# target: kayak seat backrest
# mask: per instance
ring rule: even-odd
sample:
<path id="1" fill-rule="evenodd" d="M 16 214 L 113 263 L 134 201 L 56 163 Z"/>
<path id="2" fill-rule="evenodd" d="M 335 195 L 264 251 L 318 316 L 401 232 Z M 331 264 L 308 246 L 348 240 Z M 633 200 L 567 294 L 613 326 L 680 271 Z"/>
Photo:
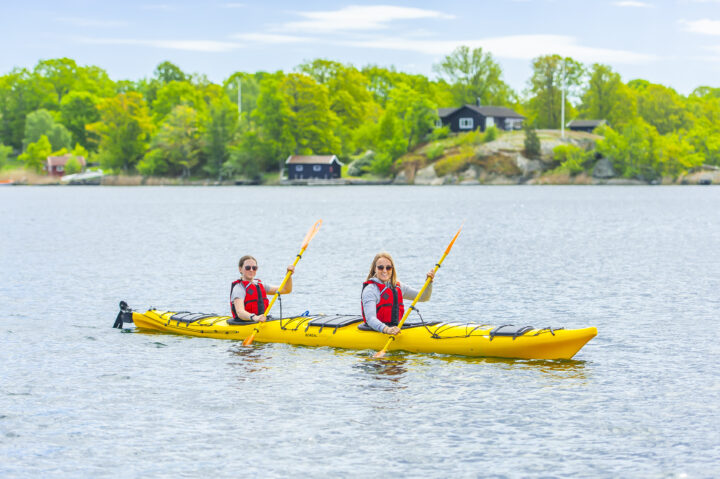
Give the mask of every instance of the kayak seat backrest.
<path id="1" fill-rule="evenodd" d="M 516 326 L 508 324 L 496 327 L 490 331 L 490 340 L 497 336 L 511 337 L 514 339 L 534 329 L 532 326 Z"/>

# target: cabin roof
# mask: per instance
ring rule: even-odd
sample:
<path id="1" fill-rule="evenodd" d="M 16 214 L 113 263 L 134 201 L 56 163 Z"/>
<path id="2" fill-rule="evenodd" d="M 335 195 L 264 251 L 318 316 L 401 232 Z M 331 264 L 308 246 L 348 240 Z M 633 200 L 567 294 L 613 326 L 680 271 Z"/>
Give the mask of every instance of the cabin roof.
<path id="1" fill-rule="evenodd" d="M 467 104 L 460 107 L 448 108 L 441 108 L 437 109 L 439 118 L 444 118 L 454 113 L 462 108 L 467 108 L 485 117 L 506 118 L 511 118 L 524 119 L 525 117 L 519 114 L 510 108 L 497 106 L 479 106 Z"/>
<path id="2" fill-rule="evenodd" d="M 334 161 L 342 165 L 343 163 L 339 161 L 336 155 L 290 155 L 287 159 L 285 163 L 288 164 L 330 164 Z"/>
<path id="3" fill-rule="evenodd" d="M 593 127 L 593 128 L 607 123 L 607 121 L 603 119 L 599 120 L 590 120 L 574 119 L 568 123 L 568 127 L 578 127 L 582 128 Z"/>

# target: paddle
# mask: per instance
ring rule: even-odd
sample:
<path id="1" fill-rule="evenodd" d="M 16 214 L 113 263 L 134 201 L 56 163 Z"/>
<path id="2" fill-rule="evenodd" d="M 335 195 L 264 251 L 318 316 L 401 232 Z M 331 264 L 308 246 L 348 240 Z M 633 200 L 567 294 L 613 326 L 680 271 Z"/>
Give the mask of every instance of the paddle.
<path id="1" fill-rule="evenodd" d="M 409 308 L 406 308 L 404 315 L 397 326 L 401 329 L 403 324 L 418 301 L 433 278 L 428 276 L 424 284 Z M 436 273 L 439 268 L 450 251 L 454 243 L 458 237 L 462 229 L 462 224 L 460 228 L 457 232 L 448 246 L 441 258 L 435 266 L 432 272 Z M 374 354 L 373 358 L 382 358 L 385 354 L 391 342 L 395 340 L 395 336 L 391 334 L 383 349 Z"/>
<path id="2" fill-rule="evenodd" d="M 303 241 L 301 249 L 294 262 L 293 266 L 297 265 L 308 245 L 319 229 L 322 223 L 322 220 L 318 220 L 309 230 Z M 269 312 L 280 293 L 280 292 L 291 275 L 291 271 L 288 271 L 277 290 L 273 296 L 266 309 L 265 313 Z M 259 325 L 257 325 L 250 336 L 243 341 L 243 346 L 248 346 L 252 344 L 255 336 L 259 331 Z"/>

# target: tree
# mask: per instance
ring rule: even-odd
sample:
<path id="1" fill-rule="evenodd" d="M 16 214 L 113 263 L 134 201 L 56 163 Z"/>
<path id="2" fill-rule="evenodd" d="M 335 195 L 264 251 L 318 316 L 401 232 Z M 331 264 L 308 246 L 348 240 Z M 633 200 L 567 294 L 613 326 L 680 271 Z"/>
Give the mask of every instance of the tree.
<path id="1" fill-rule="evenodd" d="M 431 131 L 437 117 L 437 113 L 436 106 L 426 99 L 404 84 L 400 84 L 390 95 L 390 100 L 388 104 L 388 112 L 400 119 L 402 132 L 406 140 L 406 150 L 410 149 L 421 141 L 427 133 Z"/>
<path id="2" fill-rule="evenodd" d="M 170 174 L 180 174 L 184 177 L 189 177 L 193 168 L 198 164 L 199 156 L 201 150 L 200 137 L 197 121 L 197 113 L 193 108 L 183 105 L 177 105 L 170 113 L 162 124 L 160 129 L 152 141 L 152 150 L 158 150 L 161 154 L 153 153 L 152 160 L 156 161 L 160 158 L 167 163 Z"/>
<path id="3" fill-rule="evenodd" d="M 97 136 L 99 140 L 99 156 L 101 164 L 105 167 L 113 169 L 121 169 L 126 172 L 130 171 L 145 153 L 149 137 L 153 129 L 147 106 L 141 95 L 135 92 L 118 94 L 114 97 L 102 100 L 99 104 L 100 121 L 87 125 L 86 129 Z"/>
<path id="4" fill-rule="evenodd" d="M 330 108 L 327 88 L 318 84 L 311 78 L 305 75 L 295 74 L 289 74 L 280 85 L 280 91 L 288 108 L 288 125 L 295 144 L 294 154 L 333 154 L 341 150 L 340 142 L 334 132 L 338 123 L 337 117 Z"/>
<path id="5" fill-rule="evenodd" d="M 194 85 L 186 81 L 172 81 L 163 85 L 158 89 L 156 99 L 152 102 L 153 118 L 157 125 L 178 105 L 185 105 L 190 107 L 197 111 L 201 111 L 205 107 L 201 91 Z"/>
<path id="6" fill-rule="evenodd" d="M 65 165 L 64 170 L 66 174 L 74 174 L 80 172 L 82 168 L 80 163 L 75 156 L 71 156 L 68 160 Z"/>
<path id="7" fill-rule="evenodd" d="M 238 115 L 237 108 L 225 95 L 210 102 L 208 120 L 201 128 L 203 151 L 207 158 L 207 162 L 203 170 L 221 180 L 222 175 L 222 166 L 229 160 L 230 154 L 230 147 L 237 129 Z"/>
<path id="8" fill-rule="evenodd" d="M 619 74 L 612 71 L 609 66 L 595 63 L 591 68 L 591 75 L 586 89 L 582 97 L 582 102 L 579 110 L 582 117 L 588 119 L 605 119 L 614 127 L 619 127 L 631 120 L 635 115 L 636 103 L 634 95 L 622 82 Z"/>
<path id="9" fill-rule="evenodd" d="M 483 105 L 508 105 L 512 94 L 510 87 L 502 80 L 502 70 L 489 53 L 483 52 L 482 48 L 471 49 L 466 46 L 461 46 L 444 58 L 442 62 L 433 66 L 434 70 L 448 79 L 453 87 L 455 105 L 474 104 L 479 101 Z"/>
<path id="10" fill-rule="evenodd" d="M 653 84 L 646 84 L 642 90 L 638 90 L 638 113 L 646 122 L 654 126 L 660 134 L 666 134 L 687 126 L 689 121 L 682 99 L 675 91 L 670 88 L 661 85 Z"/>
<path id="11" fill-rule="evenodd" d="M 530 80 L 530 87 L 529 92 L 532 96 L 528 106 L 537 127 L 559 129 L 561 120 L 561 105 L 562 93 L 561 89 L 565 86 L 567 93 L 565 99 L 566 117 L 572 116 L 572 105 L 568 98 L 575 96 L 583 73 L 583 68 L 581 64 L 568 57 L 564 58 L 558 55 L 549 55 L 536 58 L 533 62 L 533 74 Z"/>
<path id="12" fill-rule="evenodd" d="M 183 82 L 188 79 L 185 73 L 176 65 L 168 61 L 164 61 L 156 67 L 153 73 L 154 78 L 164 84 L 172 82 Z"/>
<path id="13" fill-rule="evenodd" d="M 657 164 L 657 152 L 659 137 L 656 129 L 638 117 L 624 126 L 620 133 L 609 127 L 605 127 L 601 132 L 604 138 L 597 142 L 596 149 L 601 155 L 611 160 L 616 171 L 620 172 L 625 178 L 639 178 L 645 180 L 657 179 L 661 174 Z"/>
<path id="14" fill-rule="evenodd" d="M 67 58 L 59 58 L 39 61 L 34 70 L 34 74 L 47 80 L 52 86 L 56 94 L 56 105 L 60 104 L 64 96 L 71 91 L 76 82 L 78 75 L 78 66 L 74 60 Z"/>
<path id="15" fill-rule="evenodd" d="M 100 115 L 97 107 L 98 101 L 94 95 L 84 91 L 72 91 L 65 96 L 62 101 L 60 107 L 60 121 L 65 125 L 72 135 L 74 143 L 79 143 L 86 148 L 91 148 L 87 135 L 86 125 L 99 121 Z"/>
<path id="16" fill-rule="evenodd" d="M 44 134 L 36 142 L 28 144 L 25 152 L 18 157 L 19 160 L 25 163 L 26 168 L 32 169 L 39 173 L 42 169 L 44 164 L 46 163 L 47 157 L 51 155 L 52 149 L 49 139 Z"/>
<path id="17" fill-rule="evenodd" d="M 0 169 L 1 171 L 4 167 L 6 163 L 8 157 L 12 152 L 12 147 L 4 145 L 3 143 L 0 143 Z"/>
<path id="18" fill-rule="evenodd" d="M 541 143 L 535 129 L 531 127 L 527 122 L 523 127 L 525 133 L 524 146 L 526 156 L 531 159 L 540 157 L 541 149 Z"/>
<path id="19" fill-rule="evenodd" d="M 53 150 L 58 150 L 64 148 L 69 148 L 71 144 L 71 134 L 63 125 L 56 123 L 51 113 L 44 109 L 40 109 L 27 115 L 26 119 L 25 136 L 23 140 L 23 144 L 26 148 L 30 143 L 36 142 L 43 135 L 47 136 L 52 146 Z"/>

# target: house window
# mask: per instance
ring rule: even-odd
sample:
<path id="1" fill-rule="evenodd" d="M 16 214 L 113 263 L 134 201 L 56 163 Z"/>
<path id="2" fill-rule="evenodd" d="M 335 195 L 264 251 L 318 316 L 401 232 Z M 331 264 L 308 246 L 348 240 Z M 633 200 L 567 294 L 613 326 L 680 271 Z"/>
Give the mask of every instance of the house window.
<path id="1" fill-rule="evenodd" d="M 296 165 L 295 167 L 295 171 L 303 171 L 303 165 Z"/>
<path id="2" fill-rule="evenodd" d="M 495 122 L 494 117 L 487 117 L 486 120 L 486 129 L 495 125 Z"/>
<path id="3" fill-rule="evenodd" d="M 437 128 L 441 128 L 442 126 L 442 120 L 438 119 L 436 119 L 435 122 L 435 127 Z"/>
<path id="4" fill-rule="evenodd" d="M 462 129 L 473 129 L 473 118 L 460 118 L 459 121 L 459 128 Z"/>
<path id="5" fill-rule="evenodd" d="M 62 172 L 64 171 L 64 167 L 62 165 L 58 165 L 56 168 L 57 173 L 58 172 Z"/>
<path id="6" fill-rule="evenodd" d="M 322 166 L 320 165 L 313 165 L 313 171 L 316 172 L 320 172 L 322 170 Z"/>

